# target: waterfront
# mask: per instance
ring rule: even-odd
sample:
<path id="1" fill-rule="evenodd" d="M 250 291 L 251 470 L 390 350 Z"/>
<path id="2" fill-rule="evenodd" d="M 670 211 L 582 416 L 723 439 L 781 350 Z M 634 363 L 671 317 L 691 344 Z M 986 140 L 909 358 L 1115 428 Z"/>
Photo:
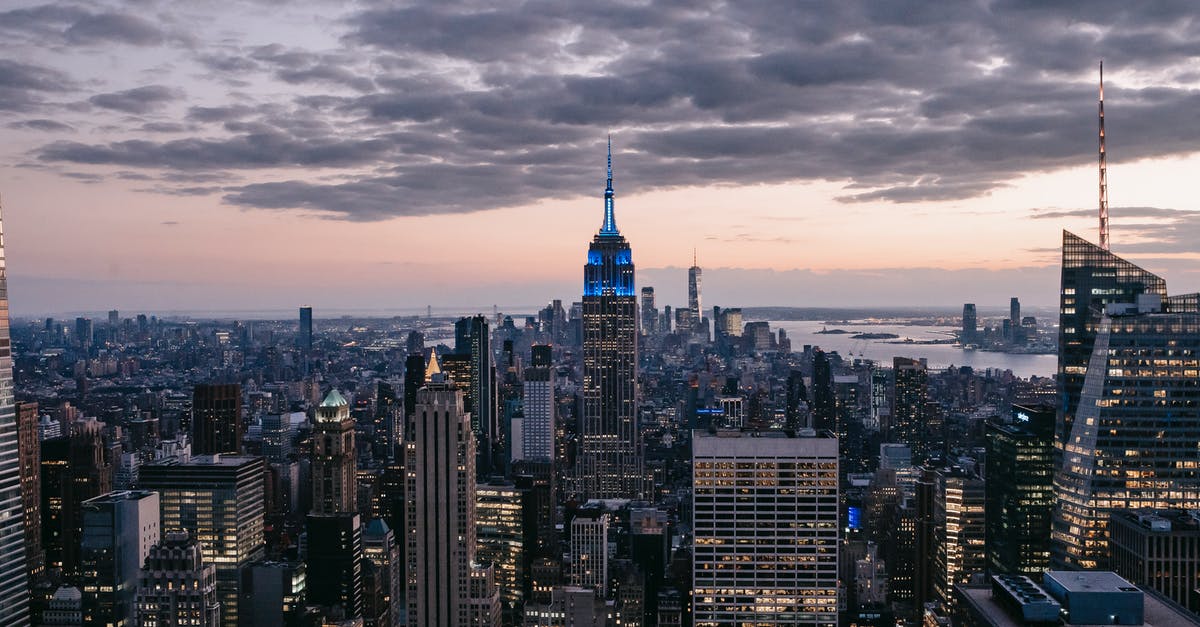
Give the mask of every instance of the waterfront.
<path id="1" fill-rule="evenodd" d="M 970 366 L 977 370 L 992 369 L 1009 370 L 1019 377 L 1039 376 L 1048 377 L 1056 373 L 1057 357 L 1053 354 L 1022 354 L 975 350 L 965 350 L 953 344 L 894 343 L 909 337 L 916 342 L 952 338 L 956 327 L 911 325 L 898 321 L 881 322 L 877 324 L 856 320 L 840 325 L 819 321 L 791 320 L 787 321 L 770 321 L 771 330 L 785 329 L 795 351 L 802 351 L 804 345 L 818 346 L 827 352 L 836 351 L 845 359 L 864 358 L 887 364 L 895 357 L 926 358 L 930 368 L 940 369 L 951 366 Z M 853 339 L 854 335 L 864 333 L 889 333 L 899 336 L 900 340 L 873 340 Z M 842 329 L 850 333 L 818 333 L 824 329 Z"/>

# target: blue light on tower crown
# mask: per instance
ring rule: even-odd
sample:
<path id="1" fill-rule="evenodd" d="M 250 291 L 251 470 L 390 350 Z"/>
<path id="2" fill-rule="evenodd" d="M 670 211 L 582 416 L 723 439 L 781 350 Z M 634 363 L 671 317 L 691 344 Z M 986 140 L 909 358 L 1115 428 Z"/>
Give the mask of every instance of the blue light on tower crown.
<path id="1" fill-rule="evenodd" d="M 608 142 L 607 184 L 604 195 L 604 219 L 600 230 L 594 239 L 589 249 L 585 275 L 584 296 L 635 296 L 634 269 L 630 247 L 618 230 L 615 220 L 615 193 L 613 187 L 611 137 Z"/>

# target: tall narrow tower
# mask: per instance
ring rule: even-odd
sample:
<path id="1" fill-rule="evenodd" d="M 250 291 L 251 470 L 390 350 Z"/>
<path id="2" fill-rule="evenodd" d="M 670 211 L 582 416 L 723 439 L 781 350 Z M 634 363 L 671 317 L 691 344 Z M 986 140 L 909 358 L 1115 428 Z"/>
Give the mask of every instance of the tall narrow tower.
<path id="1" fill-rule="evenodd" d="M 329 393 L 317 409 L 317 415 L 312 438 L 312 487 L 313 491 L 312 514 L 342 514 L 356 512 L 356 455 L 354 431 L 355 424 L 350 415 L 349 402 L 334 388 Z"/>
<path id="2" fill-rule="evenodd" d="M 637 304 L 631 248 L 615 225 L 611 145 L 610 138 L 608 153 L 608 175 L 604 198 L 604 217 L 601 229 L 592 239 L 585 268 L 582 321 L 583 331 L 583 406 L 577 467 L 578 489 L 586 498 L 638 498 L 643 492 L 643 467 L 640 435 L 636 419 L 638 393 L 637 382 L 638 361 Z"/>
<path id="3" fill-rule="evenodd" d="M 1099 129 L 1099 153 L 1098 157 L 1099 167 L 1099 245 L 1104 251 L 1109 251 L 1109 219 L 1107 185 L 1106 135 L 1105 131 L 1103 77 L 1103 64 L 1101 60 L 1100 66 L 1099 101 L 1098 107 Z"/>
<path id="4" fill-rule="evenodd" d="M 0 624 L 23 624 L 29 622 L 29 591 L 27 579 L 27 564 L 18 447 L 18 433 L 12 382 L 12 361 L 9 338 L 8 305 L 2 227 L 0 227 Z"/>
<path id="5" fill-rule="evenodd" d="M 694 248 L 693 261 L 693 265 L 689 268 L 688 275 L 688 283 L 689 309 L 693 310 L 695 330 L 700 331 L 704 331 L 704 313 L 702 304 L 701 291 L 702 271 L 698 264 L 697 254 Z"/>

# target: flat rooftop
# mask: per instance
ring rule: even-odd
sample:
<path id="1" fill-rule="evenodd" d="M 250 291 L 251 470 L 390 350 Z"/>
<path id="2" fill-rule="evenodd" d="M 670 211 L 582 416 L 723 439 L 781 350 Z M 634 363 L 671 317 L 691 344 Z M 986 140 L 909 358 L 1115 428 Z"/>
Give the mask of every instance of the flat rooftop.
<path id="1" fill-rule="evenodd" d="M 958 585 L 956 589 L 960 597 L 965 600 L 974 614 L 983 618 L 980 624 L 995 627 L 1023 627 L 1025 623 L 1007 612 L 992 595 L 991 586 L 976 586 Z M 1179 627 L 1200 625 L 1200 618 L 1175 605 L 1166 603 L 1154 594 L 1144 594 L 1144 618 L 1143 627 Z M 1078 623 L 1063 623 L 1063 627 L 1094 627 L 1093 625 Z"/>

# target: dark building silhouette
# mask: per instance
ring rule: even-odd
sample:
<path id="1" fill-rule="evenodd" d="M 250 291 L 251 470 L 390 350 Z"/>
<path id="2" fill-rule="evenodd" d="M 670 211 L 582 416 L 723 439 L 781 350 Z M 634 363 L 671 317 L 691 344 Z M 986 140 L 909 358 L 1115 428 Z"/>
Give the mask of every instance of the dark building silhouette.
<path id="1" fill-rule="evenodd" d="M 1050 529 L 1054 502 L 1053 479 L 1053 438 L 1055 411 L 1053 406 L 1033 406 L 1013 405 L 1010 422 L 991 421 L 987 424 L 986 481 L 986 543 L 989 571 L 995 573 L 1018 574 L 1035 577 L 1050 567 Z"/>
<path id="2" fill-rule="evenodd" d="M 362 533 L 359 515 L 355 513 L 340 513 L 336 514 L 310 514 L 306 520 L 308 543 L 307 566 L 307 604 L 321 607 L 329 617 L 351 618 L 361 617 L 363 613 L 363 556 Z"/>
<path id="3" fill-rule="evenodd" d="M 242 450 L 243 422 L 240 384 L 198 384 L 193 389 L 192 419 L 191 424 L 193 455 L 228 454 L 240 454 Z"/>
<path id="4" fill-rule="evenodd" d="M 472 428 L 476 435 L 477 449 L 477 471 L 481 477 L 490 475 L 497 467 L 496 455 L 500 444 L 497 410 L 496 368 L 493 354 L 490 348 L 490 334 L 487 319 L 481 315 L 459 319 L 455 326 L 455 352 L 458 357 L 465 360 L 465 380 L 461 374 L 453 380 L 464 390 L 466 411 L 470 413 Z"/>
<path id="5" fill-rule="evenodd" d="M 962 328 L 960 336 L 960 343 L 965 345 L 978 342 L 978 322 L 976 306 L 974 303 L 967 303 L 963 305 L 962 324 Z"/>
<path id="6" fill-rule="evenodd" d="M 812 428 L 837 432 L 837 420 L 834 395 L 832 370 L 828 355 L 819 349 L 813 350 L 812 406 Z"/>

